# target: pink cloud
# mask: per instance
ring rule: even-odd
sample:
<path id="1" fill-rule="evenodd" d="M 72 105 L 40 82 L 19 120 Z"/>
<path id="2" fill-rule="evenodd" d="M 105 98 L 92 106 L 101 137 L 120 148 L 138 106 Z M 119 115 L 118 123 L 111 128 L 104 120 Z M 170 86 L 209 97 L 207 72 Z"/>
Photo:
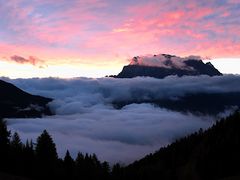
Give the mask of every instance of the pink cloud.
<path id="1" fill-rule="evenodd" d="M 239 0 L 228 0 L 229 3 L 234 4 L 240 4 Z"/>
<path id="2" fill-rule="evenodd" d="M 33 55 L 45 60 L 48 63 L 59 63 L 86 62 L 91 63 L 113 61 L 116 59 L 115 55 L 118 54 L 118 59 L 122 58 L 124 62 L 126 56 L 130 57 L 143 54 L 166 53 L 170 53 L 182 56 L 193 54 L 204 56 L 221 57 L 223 56 L 240 57 L 239 40 L 234 37 L 239 37 L 240 33 L 239 24 L 233 23 L 229 23 L 237 17 L 236 12 L 230 11 L 230 7 L 234 6 L 235 0 L 229 0 L 227 4 L 216 6 L 217 1 L 202 3 L 196 0 L 177 1 L 171 0 L 166 2 L 160 1 L 150 1 L 134 3 L 118 1 L 82 0 L 84 1 L 48 0 L 34 0 L 33 3 L 20 3 L 27 1 L 21 0 L 12 0 L 0 7 L 0 14 L 8 22 L 6 30 L 6 42 L 2 39 L 0 43 L 0 56 L 9 57 L 15 54 L 21 54 L 22 57 L 29 57 Z M 23 62 L 27 61 L 32 64 L 30 58 L 24 58 Z M 42 5 L 48 8 L 41 9 Z M 50 12 L 43 12 L 47 9 Z M 7 13 L 1 14 L 6 11 Z"/>
<path id="3" fill-rule="evenodd" d="M 224 17 L 228 17 L 230 14 L 231 13 L 227 11 L 225 12 L 224 12 L 219 16 Z"/>
<path id="4" fill-rule="evenodd" d="M 44 61 L 36 57 L 32 56 L 30 56 L 27 58 L 21 57 L 23 56 L 13 55 L 15 56 L 11 56 L 10 59 L 11 60 L 17 63 L 22 64 L 30 64 L 34 66 L 36 66 L 40 68 L 42 68 L 46 67 L 46 65 Z"/>
<path id="5" fill-rule="evenodd" d="M 39 62 L 43 63 L 43 61 L 35 57 L 31 56 L 28 57 L 30 58 L 26 58 L 16 55 L 12 56 L 11 55 L 10 59 L 18 63 L 22 64 L 29 63 L 33 65 L 35 65 L 39 63 Z"/>
<path id="6" fill-rule="evenodd" d="M 35 10 L 42 5 L 56 4 L 56 1 L 36 1 L 36 3 L 24 6 L 21 5 L 21 1 L 14 1 L 5 5 L 5 7 L 8 11 L 8 17 L 11 22 L 9 26 L 13 31 L 17 32 L 21 36 L 15 37 L 20 41 L 24 41 L 26 38 L 33 41 L 35 40 L 45 44 L 48 43 L 56 43 L 64 45 L 71 43 L 72 39 L 78 36 L 84 36 L 86 29 L 90 22 L 99 20 L 98 15 L 91 13 L 88 9 L 94 8 L 98 8 L 106 6 L 107 4 L 97 0 L 93 0 L 89 1 L 75 1 L 73 8 L 62 9 L 64 11 L 54 11 L 47 16 L 43 13 L 35 13 Z M 62 3 L 63 8 L 66 1 L 58 1 L 59 7 Z"/>
<path id="7" fill-rule="evenodd" d="M 227 17 L 230 14 L 227 7 L 202 7 L 195 3 L 191 3 L 190 10 L 185 10 L 184 8 L 171 11 L 172 10 L 164 10 L 167 6 L 154 3 L 129 8 L 128 12 L 132 13 L 131 18 L 112 30 L 117 34 L 102 33 L 90 41 L 88 47 L 98 47 L 104 42 L 108 49 L 116 49 L 125 51 L 129 50 L 131 52 L 137 49 L 140 53 L 145 52 L 151 53 L 157 49 L 160 51 L 167 49 L 168 52 L 174 49 L 176 54 L 178 53 L 186 55 L 195 53 L 201 55 L 202 52 L 206 56 L 210 56 L 219 57 L 227 55 L 233 57 L 240 56 L 239 51 L 239 46 L 237 42 L 233 43 L 230 39 L 234 39 L 233 34 L 238 37 L 240 34 L 236 24 L 232 27 L 229 23 L 224 26 L 220 23 L 221 19 L 212 19 L 204 20 L 203 18 L 210 16 L 216 16 L 216 14 L 223 14 Z M 226 47 L 226 40 L 228 44 Z"/>

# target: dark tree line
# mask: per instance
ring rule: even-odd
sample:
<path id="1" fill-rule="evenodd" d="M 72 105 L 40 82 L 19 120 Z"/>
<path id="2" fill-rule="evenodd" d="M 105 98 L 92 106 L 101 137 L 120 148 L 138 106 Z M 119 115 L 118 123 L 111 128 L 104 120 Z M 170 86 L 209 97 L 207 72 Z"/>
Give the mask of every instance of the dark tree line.
<path id="1" fill-rule="evenodd" d="M 152 154 L 147 155 L 146 157 L 125 167 L 116 164 L 110 169 L 108 162 L 101 163 L 93 153 L 93 155 L 78 153 L 76 159 L 73 159 L 68 151 L 63 159 L 58 158 L 56 147 L 51 137 L 46 130 L 37 138 L 36 145 L 31 141 L 27 141 L 24 145 L 17 133 L 11 134 L 7 129 L 6 122 L 0 119 L 0 172 L 3 172 L 36 180 L 41 179 L 77 180 L 81 179 L 92 180 L 98 179 L 109 180 L 146 180 L 151 179 L 174 180 L 222 180 L 231 176 L 230 180 L 240 179 L 240 113 L 237 112 L 232 115 L 215 123 L 212 127 L 205 131 L 201 129 L 197 132 L 180 139 Z"/>
<path id="2" fill-rule="evenodd" d="M 95 154 L 91 155 L 87 154 L 83 154 L 79 152 L 76 159 L 73 159 L 68 151 L 63 159 L 59 158 L 57 154 L 56 146 L 52 138 L 46 130 L 43 131 L 41 135 L 37 139 L 36 145 L 31 141 L 27 141 L 26 143 L 22 143 L 18 133 L 11 134 L 11 132 L 7 130 L 6 122 L 0 118 L 0 172 L 8 173 L 8 174 L 20 176 L 38 180 L 39 179 L 59 179 L 70 180 L 87 179 L 91 180 L 96 179 L 109 179 L 110 175 L 110 168 L 108 163 L 106 162 L 101 163 Z"/>
<path id="3" fill-rule="evenodd" d="M 226 118 L 216 122 L 212 127 L 205 131 L 201 129 L 197 132 L 180 139 L 166 147 L 162 148 L 158 151 L 152 154 L 148 155 L 144 158 L 124 168 L 119 167 L 117 172 L 116 179 L 120 180 L 131 179 L 146 180 L 151 179 L 174 180 L 229 180 L 240 179 L 240 112 L 236 112 L 233 114 Z"/>

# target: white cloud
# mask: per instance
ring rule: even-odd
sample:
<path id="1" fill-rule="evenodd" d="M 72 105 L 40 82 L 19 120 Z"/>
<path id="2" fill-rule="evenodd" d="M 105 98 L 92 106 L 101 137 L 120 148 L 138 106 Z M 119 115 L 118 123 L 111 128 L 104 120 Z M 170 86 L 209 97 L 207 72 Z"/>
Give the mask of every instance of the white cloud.
<path id="1" fill-rule="evenodd" d="M 141 104 L 139 105 L 133 104 L 125 107 L 121 110 L 112 109 L 112 108 L 100 105 L 91 107 L 87 111 L 76 114 L 68 115 L 58 115 L 50 117 L 45 117 L 41 119 L 8 119 L 9 127 L 14 131 L 18 131 L 23 139 L 32 138 L 36 139 L 43 129 L 47 129 L 53 136 L 55 141 L 57 144 L 60 155 L 63 155 L 68 148 L 75 156 L 78 151 L 95 153 L 99 156 L 101 160 L 107 160 L 111 162 L 123 162 L 127 163 L 142 157 L 146 154 L 155 151 L 161 146 L 168 144 L 178 137 L 185 135 L 199 129 L 200 127 L 205 128 L 210 126 L 213 121 L 208 117 L 198 117 L 191 115 L 186 115 L 179 113 L 153 107 L 152 105 L 146 104 Z"/>
<path id="2" fill-rule="evenodd" d="M 46 79 L 4 79 L 31 93 L 54 98 L 55 100 L 50 103 L 50 107 L 56 112 L 56 116 L 46 117 L 39 119 L 8 119 L 9 127 L 14 131 L 18 131 L 24 140 L 31 138 L 35 139 L 42 131 L 43 129 L 47 129 L 53 136 L 58 147 L 59 153 L 62 156 L 68 148 L 75 156 L 78 151 L 95 153 L 99 156 L 101 160 L 107 160 L 111 162 L 123 162 L 128 163 L 156 150 L 178 138 L 202 128 L 208 128 L 213 122 L 214 117 L 198 117 L 191 114 L 183 114 L 155 107 L 149 104 L 131 104 L 119 110 L 113 108 L 110 102 L 124 100 L 128 101 L 137 100 L 179 97 L 187 93 L 210 92 L 240 92 L 240 76 L 226 75 L 228 76 L 216 77 L 201 76 L 197 77 L 184 77 L 180 78 L 174 76 L 163 79 L 146 78 L 118 79 L 105 78 L 97 79 L 84 78 L 66 79 L 44 78 Z"/>
<path id="3" fill-rule="evenodd" d="M 139 56 L 135 57 L 130 60 L 130 65 L 140 65 L 145 66 L 160 67 L 169 68 L 188 69 L 192 69 L 192 67 L 187 66 L 185 63 L 185 61 L 190 59 L 197 60 L 201 60 L 201 57 L 197 56 L 191 56 L 183 58 L 176 56 L 167 55 L 163 54 L 160 54 L 156 55 L 151 55 Z"/>

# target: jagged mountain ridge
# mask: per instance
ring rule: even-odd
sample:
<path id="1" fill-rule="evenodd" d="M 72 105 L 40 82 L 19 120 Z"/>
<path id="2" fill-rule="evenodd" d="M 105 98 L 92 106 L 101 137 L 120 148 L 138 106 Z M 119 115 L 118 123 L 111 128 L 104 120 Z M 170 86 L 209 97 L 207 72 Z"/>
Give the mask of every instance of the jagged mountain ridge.
<path id="1" fill-rule="evenodd" d="M 52 114 L 49 108 L 47 107 L 47 103 L 48 103 L 53 100 L 52 99 L 34 95 L 32 95 L 18 88 L 12 84 L 8 83 L 4 81 L 0 80 L 0 117 L 22 118 L 29 117 L 40 117 L 43 115 L 41 114 L 50 115 Z"/>
<path id="2" fill-rule="evenodd" d="M 134 57 L 131 61 L 129 65 L 123 67 L 122 71 L 117 75 L 116 76 L 112 76 L 110 77 L 121 78 L 131 78 L 139 76 L 145 76 L 157 78 L 163 78 L 167 76 L 174 75 L 176 75 L 180 77 L 185 75 L 190 76 L 204 75 L 215 76 L 221 76 L 222 74 L 209 62 L 205 64 L 201 59 L 197 59 L 193 57 L 185 58 L 181 58 L 176 56 L 164 54 L 159 54 L 161 55 L 155 55 L 151 58 L 147 57 Z"/>
<path id="3" fill-rule="evenodd" d="M 110 76 L 116 78 L 133 78 L 139 76 L 152 77 L 161 79 L 171 75 L 182 76 L 196 76 L 200 75 L 217 76 L 223 76 L 210 62 L 206 63 L 203 62 L 200 57 L 190 56 L 191 57 L 182 58 L 177 56 L 165 54 L 160 54 L 158 55 L 137 57 L 133 57 L 129 65 L 123 67 L 123 70 L 116 76 Z M 160 107 L 165 108 L 176 111 L 183 112 L 190 112 L 196 114 L 215 115 L 222 112 L 227 109 L 234 107 L 240 107 L 240 92 L 234 93 L 207 93 L 187 94 L 181 98 L 175 99 L 164 98 L 160 99 L 148 100 L 142 100 L 135 99 L 129 102 L 127 101 L 116 101 L 112 103 L 115 108 L 121 108 L 128 104 L 137 103 L 150 103 Z"/>

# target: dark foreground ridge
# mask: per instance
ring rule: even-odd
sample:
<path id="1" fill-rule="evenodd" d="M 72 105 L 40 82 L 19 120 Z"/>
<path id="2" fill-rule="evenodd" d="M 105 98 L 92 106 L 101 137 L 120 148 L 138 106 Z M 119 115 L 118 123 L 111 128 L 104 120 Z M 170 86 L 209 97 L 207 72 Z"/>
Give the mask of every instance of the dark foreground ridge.
<path id="1" fill-rule="evenodd" d="M 219 121 L 211 128 L 203 132 L 201 129 L 197 132 L 179 140 L 166 147 L 161 149 L 153 154 L 151 154 L 125 168 L 119 168 L 119 172 L 118 179 L 140 179 L 148 180 L 146 179 L 181 180 L 193 179 L 200 180 L 231 180 L 240 179 L 240 127 L 240 113 L 237 112 L 225 119 Z"/>
<path id="2" fill-rule="evenodd" d="M 214 126 L 205 131 L 201 129 L 197 132 L 178 140 L 170 145 L 161 149 L 154 153 L 125 167 L 115 164 L 111 170 L 107 162 L 102 163 L 97 159 L 96 155 L 91 155 L 79 153 L 76 159 L 73 159 L 68 151 L 63 159 L 58 158 L 55 144 L 53 140 L 46 130 L 38 137 L 36 143 L 31 142 L 22 143 L 17 133 L 13 134 L 12 138 L 10 138 L 11 134 L 7 129 L 6 122 L 0 119 L 0 179 L 9 180 L 14 178 L 17 180 L 25 180 L 22 177 L 33 180 L 43 179 L 48 180 L 52 179 L 61 180 L 78 180 L 82 179 L 95 180 L 101 179 L 106 180 L 147 180 L 151 179 L 172 180 L 235 180 L 240 179 L 240 113 L 236 112 L 227 118 L 216 122 Z"/>
<path id="3" fill-rule="evenodd" d="M 111 76 L 109 77 L 120 78 L 133 78 L 139 76 L 144 76 L 158 78 L 160 79 L 171 75 L 176 75 L 180 77 L 183 76 L 195 76 L 202 75 L 217 76 L 221 76 L 222 74 L 209 62 L 205 64 L 202 60 L 198 60 L 191 58 L 187 59 L 182 62 L 185 66 L 187 68 L 182 68 L 175 66 L 169 66 L 169 64 L 173 64 L 175 63 L 171 61 L 171 58 L 175 58 L 176 56 L 161 54 L 166 58 L 163 63 L 166 64 L 166 67 L 162 67 L 152 66 L 142 65 L 137 63 L 128 65 L 123 67 L 122 71 L 117 75 L 115 76 Z M 136 59 L 139 57 L 133 57 Z"/>
<path id="4" fill-rule="evenodd" d="M 17 118 L 36 117 L 40 117 L 44 114 L 47 115 L 51 115 L 51 112 L 47 106 L 47 102 L 48 103 L 53 100 L 52 99 L 34 95 L 28 94 L 30 93 L 25 92 L 13 85 L 4 81 L 0 80 L 0 117 Z"/>

